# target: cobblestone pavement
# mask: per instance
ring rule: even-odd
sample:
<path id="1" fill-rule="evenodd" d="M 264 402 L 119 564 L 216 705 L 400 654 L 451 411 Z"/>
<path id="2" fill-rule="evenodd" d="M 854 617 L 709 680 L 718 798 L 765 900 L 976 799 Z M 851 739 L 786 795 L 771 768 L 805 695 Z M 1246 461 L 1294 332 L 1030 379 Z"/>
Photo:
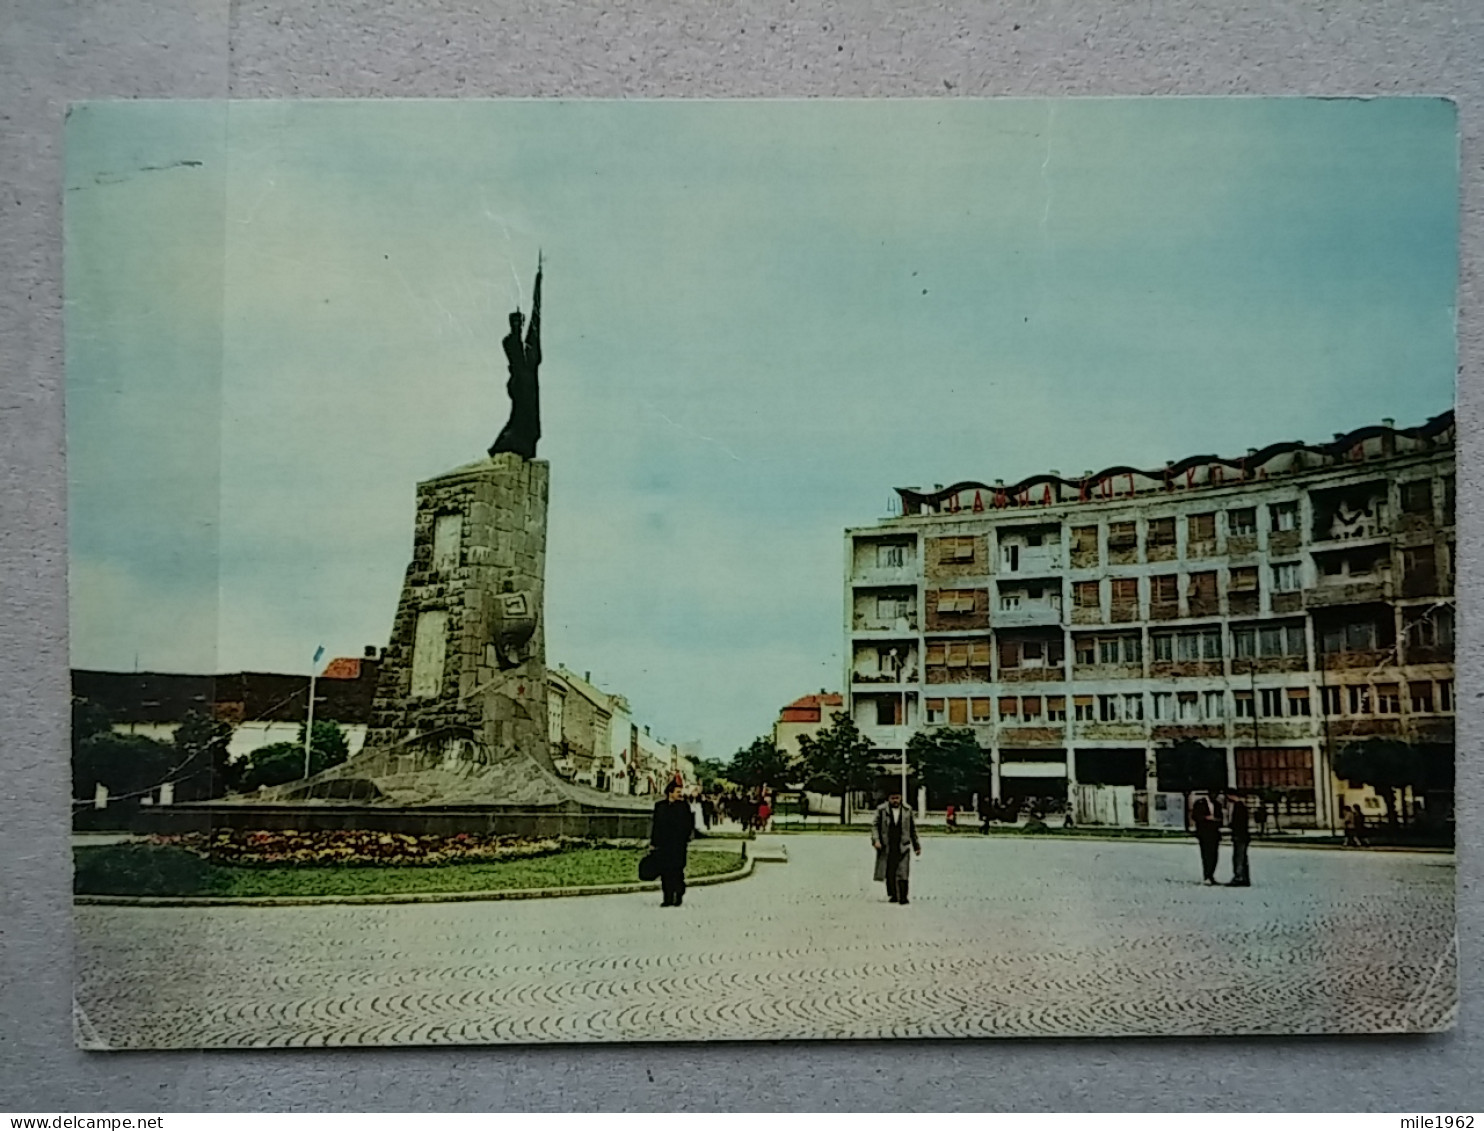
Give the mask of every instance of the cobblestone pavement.
<path id="1" fill-rule="evenodd" d="M 1361 1032 L 1435 1029 L 1451 1023 L 1456 997 L 1452 858 L 1440 855 L 1272 849 L 1253 851 L 1254 888 L 1203 888 L 1193 843 L 1035 841 L 967 835 L 926 839 L 907 908 L 890 905 L 870 878 L 872 855 L 864 836 L 788 836 L 789 864 L 760 864 L 750 880 L 691 890 L 682 909 L 662 909 L 651 894 L 502 902 L 408 905 L 174 909 L 86 906 L 76 908 L 78 1041 L 92 1047 L 326 1045 L 835 1037 Z"/>

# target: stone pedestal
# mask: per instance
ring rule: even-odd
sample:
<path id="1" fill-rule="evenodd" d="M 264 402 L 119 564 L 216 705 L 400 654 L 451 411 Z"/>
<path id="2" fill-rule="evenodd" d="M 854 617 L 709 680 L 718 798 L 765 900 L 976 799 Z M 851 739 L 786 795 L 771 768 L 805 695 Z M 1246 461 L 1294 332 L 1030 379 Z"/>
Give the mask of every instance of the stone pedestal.
<path id="1" fill-rule="evenodd" d="M 398 829 L 431 829 L 429 809 L 444 810 L 441 828 L 527 830 L 532 820 L 557 813 L 593 817 L 593 831 L 620 827 L 597 818 L 621 814 L 631 835 L 647 805 L 640 799 L 620 798 L 568 782 L 555 772 L 550 753 L 543 615 L 548 464 L 503 452 L 418 484 L 413 550 L 383 661 L 365 746 L 353 758 L 305 781 L 290 783 L 243 800 L 260 807 L 262 819 L 281 819 L 261 807 L 311 801 L 349 806 L 335 820 L 364 823 L 334 827 L 388 827 L 382 806 L 406 809 Z"/>
<path id="2" fill-rule="evenodd" d="M 543 611 L 548 464 L 500 453 L 419 484 L 412 554 L 381 669 L 366 747 L 437 756 L 441 761 L 490 763 L 517 751 L 549 769 Z"/>

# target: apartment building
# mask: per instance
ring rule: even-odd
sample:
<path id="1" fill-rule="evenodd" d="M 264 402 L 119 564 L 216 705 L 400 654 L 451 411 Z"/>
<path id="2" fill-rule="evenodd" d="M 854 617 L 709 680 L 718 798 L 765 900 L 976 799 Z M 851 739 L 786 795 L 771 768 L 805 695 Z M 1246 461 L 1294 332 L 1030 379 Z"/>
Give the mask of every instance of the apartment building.
<path id="1" fill-rule="evenodd" d="M 1352 802 L 1380 811 L 1369 789 L 1333 777 L 1332 754 L 1351 740 L 1374 735 L 1401 737 L 1442 768 L 1452 765 L 1454 734 L 1455 425 L 1451 411 L 1414 428 L 1397 429 L 1391 420 L 1316 444 L 1281 442 L 1234 459 L 1199 455 L 1147 472 L 1123 466 L 1068 479 L 1053 471 L 1016 484 L 965 482 L 928 491 L 899 487 L 901 514 L 846 533 L 847 683 L 851 714 L 890 763 L 916 729 L 941 725 L 973 727 L 993 759 L 988 787 L 993 797 L 1071 797 L 1080 785 L 1132 787 L 1144 821 L 1159 793 L 1154 752 L 1189 737 L 1226 751 L 1229 784 L 1274 793 L 1284 823 L 1328 826 Z"/>

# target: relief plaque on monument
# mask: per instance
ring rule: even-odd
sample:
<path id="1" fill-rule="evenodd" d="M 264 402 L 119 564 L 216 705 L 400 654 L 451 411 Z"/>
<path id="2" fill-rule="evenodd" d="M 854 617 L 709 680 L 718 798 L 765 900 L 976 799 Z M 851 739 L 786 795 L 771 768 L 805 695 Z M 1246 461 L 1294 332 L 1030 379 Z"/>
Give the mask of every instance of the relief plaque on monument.
<path id="1" fill-rule="evenodd" d="M 1453 853 L 1457 553 L 1454 397 L 1459 155 L 1453 106 L 1437 99 L 81 103 L 67 117 L 66 269 L 77 1040 L 88 1049 L 976 1036 L 1176 1036 L 1428 1032 L 1451 1026 L 1457 1004 Z"/>

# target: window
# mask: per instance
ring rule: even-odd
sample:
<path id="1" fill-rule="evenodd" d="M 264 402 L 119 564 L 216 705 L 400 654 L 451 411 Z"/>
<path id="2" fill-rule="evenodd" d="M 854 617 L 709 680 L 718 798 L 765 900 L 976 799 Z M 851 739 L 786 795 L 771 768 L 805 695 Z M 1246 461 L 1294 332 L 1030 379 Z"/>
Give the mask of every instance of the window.
<path id="1" fill-rule="evenodd" d="M 1098 663 L 1098 639 L 1094 637 L 1075 637 L 1074 646 L 1075 663 L 1080 666 L 1090 666 Z"/>
<path id="2" fill-rule="evenodd" d="M 1074 605 L 1078 608 L 1085 608 L 1096 609 L 1100 607 L 1100 583 L 1096 581 L 1079 581 L 1074 584 Z"/>
<path id="3" fill-rule="evenodd" d="M 1142 694 L 1124 694 L 1122 709 L 1124 719 L 1130 721 L 1141 721 L 1144 717 L 1144 703 Z"/>
<path id="4" fill-rule="evenodd" d="M 1283 713 L 1283 690 L 1276 688 L 1265 688 L 1260 691 L 1259 707 L 1261 718 L 1281 717 Z"/>
<path id="5" fill-rule="evenodd" d="M 1048 722 L 1066 722 L 1066 700 L 1064 696 L 1052 696 L 1047 699 L 1046 717 Z"/>
<path id="6" fill-rule="evenodd" d="M 1093 696 L 1075 696 L 1074 702 L 1075 721 L 1086 722 L 1095 721 L 1095 702 Z"/>
<path id="7" fill-rule="evenodd" d="M 1020 561 L 1020 545 L 1016 543 L 1002 544 L 1002 557 L 1005 568 L 1008 572 L 1018 572 Z"/>
<path id="8" fill-rule="evenodd" d="M 1253 696 L 1250 691 L 1237 690 L 1233 692 L 1234 712 L 1235 717 L 1241 719 L 1251 719 L 1255 717 Z"/>
<path id="9" fill-rule="evenodd" d="M 1040 533 L 1028 533 L 1026 536 L 1026 543 L 1028 547 L 1041 547 L 1044 542 L 1044 536 Z"/>
<path id="10" fill-rule="evenodd" d="M 1343 689 L 1338 687 L 1323 687 L 1322 692 L 1322 702 L 1325 715 L 1331 717 L 1340 715 L 1342 711 L 1342 695 Z"/>
<path id="11" fill-rule="evenodd" d="M 901 724 L 898 709 L 900 701 L 895 697 L 877 697 L 876 702 L 876 721 L 878 726 L 892 726 Z"/>
<path id="12" fill-rule="evenodd" d="M 1209 629 L 1198 632 L 1201 643 L 1201 655 L 1204 660 L 1220 660 L 1222 656 L 1222 633 L 1220 629 Z"/>
<path id="13" fill-rule="evenodd" d="M 877 546 L 877 567 L 882 568 L 899 568 L 905 565 L 906 547 L 899 544 L 883 544 Z"/>
<path id="14" fill-rule="evenodd" d="M 1413 681 L 1409 685 L 1412 712 L 1429 714 L 1434 712 L 1434 696 L 1433 685 L 1431 681 Z"/>
<path id="15" fill-rule="evenodd" d="M 1302 585 L 1300 564 L 1296 562 L 1278 563 L 1272 566 L 1272 583 L 1274 591 L 1284 593 L 1298 591 Z"/>
<path id="16" fill-rule="evenodd" d="M 1152 692 L 1151 697 L 1151 718 L 1156 721 L 1172 721 L 1174 716 L 1174 695 L 1169 692 Z"/>
<path id="17" fill-rule="evenodd" d="M 1137 548 L 1137 527 L 1135 521 L 1109 523 L 1108 543 L 1110 550 L 1125 550 Z"/>
<path id="18" fill-rule="evenodd" d="M 1165 663 L 1173 662 L 1174 654 L 1174 633 L 1155 633 L 1151 635 L 1153 661 Z"/>
<path id="19" fill-rule="evenodd" d="M 1375 691 L 1376 713 L 1383 715 L 1394 715 L 1400 713 L 1400 689 L 1397 683 L 1377 684 Z"/>
<path id="20" fill-rule="evenodd" d="M 1215 512 L 1189 515 L 1187 521 L 1187 533 L 1188 541 L 1192 543 L 1214 541 L 1215 537 Z"/>
<path id="21" fill-rule="evenodd" d="M 1120 697 L 1116 695 L 1098 695 L 1098 702 L 1099 722 L 1115 722 L 1120 720 Z"/>
<path id="22" fill-rule="evenodd" d="M 1366 620 L 1325 625 L 1319 635 L 1319 647 L 1322 652 L 1332 654 L 1368 652 L 1377 650 L 1378 632 L 1377 622 Z"/>
<path id="23" fill-rule="evenodd" d="M 1257 637 L 1257 655 L 1263 658 L 1280 658 L 1306 655 L 1306 644 L 1303 625 L 1299 624 L 1266 624 L 1256 629 Z M 1234 630 L 1234 638 L 1240 633 L 1250 636 L 1254 629 L 1247 627 Z"/>
<path id="24" fill-rule="evenodd" d="M 1178 604 L 1178 576 L 1174 574 L 1161 574 L 1150 576 L 1151 596 L 1151 603 L 1168 606 Z"/>
<path id="25" fill-rule="evenodd" d="M 1042 699 L 1038 696 L 1024 696 L 1021 703 L 1021 721 L 1025 723 L 1031 723 L 1040 722 L 1042 715 Z"/>
<path id="26" fill-rule="evenodd" d="M 1072 552 L 1075 558 L 1090 559 L 1095 562 L 1098 556 L 1098 526 L 1093 526 L 1074 527 L 1071 532 L 1072 538 Z"/>
<path id="27" fill-rule="evenodd" d="M 988 669 L 991 661 L 990 652 L 990 643 L 988 639 L 972 640 L 969 646 L 970 666 Z"/>
<path id="28" fill-rule="evenodd" d="M 877 618 L 883 620 L 894 620 L 906 617 L 908 613 L 908 598 L 900 596 L 882 596 L 877 598 Z"/>
<path id="29" fill-rule="evenodd" d="M 1044 642 L 1037 640 L 1026 640 L 1021 643 L 1021 667 L 1042 667 L 1045 662 L 1045 651 Z"/>
<path id="30" fill-rule="evenodd" d="M 974 723 L 987 723 L 991 721 L 992 713 L 991 709 L 992 701 L 988 698 L 970 698 L 971 717 Z"/>
<path id="31" fill-rule="evenodd" d="M 1204 607 L 1213 611 L 1217 600 L 1217 573 L 1212 571 L 1190 573 L 1188 580 L 1188 597 L 1194 607 Z"/>
<path id="32" fill-rule="evenodd" d="M 1431 515 L 1433 510 L 1432 480 L 1418 480 L 1402 484 L 1400 492 L 1400 500 L 1403 513 L 1418 515 Z"/>
<path id="33" fill-rule="evenodd" d="M 1256 508 L 1242 508 L 1228 511 L 1228 529 L 1230 534 L 1236 536 L 1251 536 L 1257 534 Z"/>
<path id="34" fill-rule="evenodd" d="M 1292 717 L 1309 717 L 1311 713 L 1309 690 L 1305 688 L 1289 688 L 1286 693 L 1288 715 Z"/>
<path id="35" fill-rule="evenodd" d="M 1372 696 L 1371 687 L 1364 685 L 1351 685 L 1346 688 L 1348 710 L 1350 714 L 1359 715 L 1372 714 Z"/>
<path id="36" fill-rule="evenodd" d="M 1437 680 L 1438 702 L 1439 712 L 1450 713 L 1454 711 L 1453 694 L 1453 680 Z"/>
<path id="37" fill-rule="evenodd" d="M 1176 635 L 1176 659 L 1181 663 L 1199 662 L 1201 658 L 1201 640 L 1198 634 L 1191 633 L 1181 633 Z"/>
<path id="38" fill-rule="evenodd" d="M 1019 715 L 1019 705 L 1017 697 L 1001 697 L 998 701 L 998 712 L 1001 722 L 1012 721 Z"/>
<path id="39" fill-rule="evenodd" d="M 1079 655 L 1079 663 L 1092 664 L 1136 664 L 1142 662 L 1141 638 L 1136 634 L 1082 638 L 1078 640 Z"/>
<path id="40" fill-rule="evenodd" d="M 1294 502 L 1283 502 L 1270 505 L 1271 531 L 1276 532 L 1289 532 L 1297 529 L 1298 511 L 1298 504 Z"/>
<path id="41" fill-rule="evenodd" d="M 1199 702 L 1198 694 L 1194 692 L 1178 692 L 1176 696 L 1176 717 L 1178 721 L 1191 723 L 1200 721 Z"/>
<path id="42" fill-rule="evenodd" d="M 1002 611 L 1012 611 L 1021 608 L 1023 593 L 1020 591 L 1012 591 L 1010 592 L 1002 592 L 1000 599 L 999 606 Z"/>
<path id="43" fill-rule="evenodd" d="M 975 608 L 975 590 L 943 590 L 939 592 L 936 609 L 940 613 L 972 613 Z"/>
<path id="44" fill-rule="evenodd" d="M 960 726 L 966 725 L 968 716 L 967 712 L 968 706 L 967 698 L 955 698 L 947 700 L 948 714 L 948 720 L 951 725 Z"/>
<path id="45" fill-rule="evenodd" d="M 944 722 L 944 700 L 940 698 L 930 698 L 925 701 L 926 720 L 927 724 L 938 724 Z"/>
<path id="46" fill-rule="evenodd" d="M 950 641 L 945 645 L 946 657 L 946 666 L 950 668 L 964 668 L 969 666 L 970 651 L 968 643 L 963 641 Z"/>
<path id="47" fill-rule="evenodd" d="M 1258 572 L 1256 567 L 1237 567 L 1230 570 L 1229 592 L 1255 592 L 1258 588 Z"/>
<path id="48" fill-rule="evenodd" d="M 1147 537 L 1149 546 L 1174 546 L 1176 542 L 1175 521 L 1173 517 L 1149 519 Z"/>
<path id="49" fill-rule="evenodd" d="M 1445 606 L 1434 606 L 1421 609 L 1404 609 L 1405 622 L 1404 628 L 1407 643 L 1410 648 L 1452 648 L 1454 639 L 1453 610 Z"/>
<path id="50" fill-rule="evenodd" d="M 976 540 L 972 535 L 942 539 L 940 554 L 940 560 L 946 562 L 972 562 L 975 557 L 975 544 Z"/>
<path id="51" fill-rule="evenodd" d="M 1219 720 L 1224 718 L 1226 714 L 1225 693 L 1219 690 L 1209 690 L 1202 693 L 1202 702 L 1204 717 L 1209 720 Z"/>
<path id="52" fill-rule="evenodd" d="M 1138 578 L 1114 578 L 1111 583 L 1112 601 L 1115 609 L 1135 611 L 1138 603 Z"/>

